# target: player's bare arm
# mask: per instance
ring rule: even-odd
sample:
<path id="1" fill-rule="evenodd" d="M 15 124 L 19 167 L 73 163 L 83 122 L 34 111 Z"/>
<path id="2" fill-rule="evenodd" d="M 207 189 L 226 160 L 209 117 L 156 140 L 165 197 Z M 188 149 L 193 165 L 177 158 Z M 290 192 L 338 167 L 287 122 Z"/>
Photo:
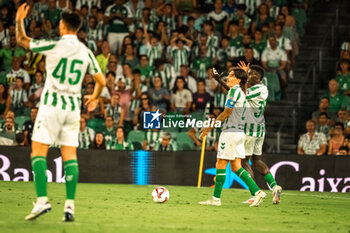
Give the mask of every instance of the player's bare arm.
<path id="1" fill-rule="evenodd" d="M 30 7 L 27 3 L 23 3 L 18 9 L 16 15 L 16 39 L 17 43 L 26 49 L 29 49 L 29 46 L 31 38 L 27 36 L 24 27 L 24 20 L 26 17 L 30 8 Z"/>
<path id="2" fill-rule="evenodd" d="M 218 121 L 222 122 L 226 120 L 231 114 L 232 113 L 232 109 L 227 107 L 226 107 L 222 113 L 216 118 L 216 121 Z M 200 137 L 199 135 L 199 139 L 201 139 L 205 137 L 212 129 L 211 127 L 206 127 L 208 128 L 202 128 L 200 132 L 201 132 Z"/>

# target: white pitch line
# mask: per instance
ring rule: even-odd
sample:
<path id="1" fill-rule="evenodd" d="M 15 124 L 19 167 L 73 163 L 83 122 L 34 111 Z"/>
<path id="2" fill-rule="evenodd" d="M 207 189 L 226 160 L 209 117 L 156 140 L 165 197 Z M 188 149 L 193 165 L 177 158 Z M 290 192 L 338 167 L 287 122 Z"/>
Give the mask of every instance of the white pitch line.
<path id="1" fill-rule="evenodd" d="M 350 196 L 349 198 L 343 197 L 337 197 L 329 196 L 317 195 L 313 194 L 309 195 L 300 193 L 301 194 L 289 193 L 283 193 L 282 191 L 282 195 L 286 195 L 299 196 L 314 197 L 321 198 L 336 199 L 345 200 L 350 200 Z"/>

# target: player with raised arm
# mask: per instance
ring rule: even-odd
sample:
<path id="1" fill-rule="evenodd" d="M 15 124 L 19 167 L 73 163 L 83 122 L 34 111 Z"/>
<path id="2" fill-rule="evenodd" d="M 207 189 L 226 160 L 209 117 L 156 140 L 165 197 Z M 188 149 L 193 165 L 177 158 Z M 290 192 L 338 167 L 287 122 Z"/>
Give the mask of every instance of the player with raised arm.
<path id="1" fill-rule="evenodd" d="M 61 38 L 57 41 L 43 40 L 35 40 L 27 36 L 24 27 L 24 20 L 28 13 L 30 6 L 25 3 L 18 8 L 16 18 L 16 35 L 17 43 L 23 47 L 46 56 L 46 70 L 47 74 L 42 96 L 40 102 L 39 112 L 35 122 L 32 139 L 32 148 L 31 159 L 37 196 L 37 200 L 32 211 L 25 219 L 30 220 L 34 219 L 45 213 L 49 212 L 52 209 L 47 196 L 47 178 L 46 174 L 47 166 L 46 158 L 50 144 L 60 145 L 65 175 L 67 197 L 65 203 L 63 221 L 74 221 L 74 203 L 76 188 L 78 180 L 78 167 L 76 149 L 78 145 L 82 82 L 87 70 L 91 74 L 92 74 L 96 83 L 93 95 L 87 96 L 85 105 L 88 105 L 88 111 L 92 111 L 96 108 L 99 97 L 105 84 L 105 79 L 92 52 L 83 44 L 78 39 L 76 34 L 81 24 L 81 18 L 78 14 L 67 11 L 62 13 L 59 25 L 59 30 Z"/>
<path id="2" fill-rule="evenodd" d="M 224 111 L 215 120 L 223 122 L 222 131 L 219 140 L 216 168 L 216 177 L 213 196 L 209 200 L 198 203 L 204 205 L 210 205 L 221 206 L 221 199 L 220 199 L 223 186 L 225 181 L 226 171 L 226 165 L 230 162 L 232 171 L 242 179 L 247 185 L 251 193 L 255 197 L 254 202 L 249 206 L 259 206 L 263 201 L 266 195 L 257 185 L 246 170 L 243 169 L 241 165 L 241 159 L 245 158 L 244 142 L 245 140 L 244 127 L 245 107 L 246 101 L 244 92 L 247 79 L 247 75 L 245 71 L 238 69 L 229 73 L 226 84 L 230 89 L 228 93 Z M 203 128 L 201 131 L 200 139 L 207 135 L 211 130 L 213 128 Z M 213 73 L 209 73 L 209 76 L 213 76 Z"/>
<path id="3" fill-rule="evenodd" d="M 263 145 L 265 134 L 265 125 L 264 112 L 268 95 L 267 87 L 260 82 L 264 76 L 264 71 L 262 67 L 257 65 L 253 65 L 249 67 L 249 63 L 247 66 L 244 62 L 242 62 L 238 66 L 248 73 L 247 88 L 246 95 L 247 105 L 245 117 L 244 131 L 246 136 L 245 141 L 245 146 L 246 158 L 242 160 L 242 167 L 249 172 L 254 180 L 254 174 L 249 162 L 249 158 L 258 171 L 264 178 L 272 190 L 273 194 L 273 204 L 278 204 L 280 201 L 282 189 L 276 182 L 271 173 L 267 165 L 261 159 Z M 253 203 L 255 197 L 253 197 L 242 203 Z"/>

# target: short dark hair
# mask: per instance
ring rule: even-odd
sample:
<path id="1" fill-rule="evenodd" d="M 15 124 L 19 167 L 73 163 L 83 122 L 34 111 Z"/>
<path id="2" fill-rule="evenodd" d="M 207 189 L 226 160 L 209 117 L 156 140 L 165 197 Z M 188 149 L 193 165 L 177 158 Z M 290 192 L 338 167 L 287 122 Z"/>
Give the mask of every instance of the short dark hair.
<path id="1" fill-rule="evenodd" d="M 74 12 L 68 10 L 63 12 L 62 11 L 61 18 L 66 25 L 68 29 L 69 30 L 76 31 L 80 28 L 82 20 L 80 15 Z"/>
<path id="2" fill-rule="evenodd" d="M 258 65 L 251 65 L 250 68 L 251 69 L 257 72 L 261 76 L 260 78 L 261 80 L 264 76 L 264 71 L 263 67 L 262 67 Z"/>
<path id="3" fill-rule="evenodd" d="M 247 81 L 247 74 L 244 70 L 240 69 L 236 69 L 235 71 L 234 69 L 234 74 L 236 77 L 236 78 L 241 80 L 240 86 L 241 85 L 245 85 L 245 84 Z"/>
<path id="4" fill-rule="evenodd" d="M 133 70 L 132 73 L 133 74 L 141 74 L 141 73 L 140 69 L 137 68 Z"/>
<path id="5" fill-rule="evenodd" d="M 339 149 L 339 151 L 344 150 L 347 152 L 349 152 L 349 148 L 346 146 L 341 146 Z"/>
<path id="6" fill-rule="evenodd" d="M 116 73 L 112 71 L 110 71 L 106 73 L 106 77 L 109 75 L 111 75 L 115 77 L 116 77 Z"/>
<path id="7" fill-rule="evenodd" d="M 319 115 L 319 117 L 324 116 L 326 116 L 327 120 L 328 118 L 328 114 L 325 112 L 321 112 Z"/>
<path id="8" fill-rule="evenodd" d="M 15 140 L 17 144 L 23 143 L 25 139 L 25 137 L 23 133 L 17 133 L 15 136 Z"/>
<path id="9" fill-rule="evenodd" d="M 339 122 L 337 122 L 334 127 L 339 126 L 341 127 L 344 132 L 345 127 L 344 129 L 344 124 Z"/>

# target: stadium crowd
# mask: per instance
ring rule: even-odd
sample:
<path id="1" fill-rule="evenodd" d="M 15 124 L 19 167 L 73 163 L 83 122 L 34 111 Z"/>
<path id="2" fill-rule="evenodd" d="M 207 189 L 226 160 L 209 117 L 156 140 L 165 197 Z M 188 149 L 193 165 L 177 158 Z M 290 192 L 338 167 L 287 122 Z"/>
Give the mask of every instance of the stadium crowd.
<path id="1" fill-rule="evenodd" d="M 333 155 L 350 155 L 350 73 L 349 69 L 350 59 L 350 31 L 349 34 L 349 40 L 342 43 L 340 51 L 339 59 L 336 63 L 335 71 L 335 75 L 328 83 L 328 91 L 320 98 L 319 109 L 312 113 L 312 120 L 306 121 L 306 127 L 307 133 L 301 136 L 298 143 L 298 154 L 315 154 L 320 155 L 324 154 Z"/>
<path id="2" fill-rule="evenodd" d="M 93 51 L 107 82 L 96 110 L 89 113 L 82 103 L 80 126 L 79 147 L 85 149 L 129 150 L 142 148 L 146 150 L 164 150 L 168 151 L 199 148 L 201 144 L 198 129 L 172 129 L 168 131 L 150 130 L 143 130 L 143 112 L 159 110 L 164 114 L 182 114 L 202 118 L 208 101 L 210 105 L 210 114 L 215 117 L 222 111 L 226 92 L 213 80 L 207 79 L 207 69 L 214 67 L 221 72 L 228 72 L 241 60 L 251 64 L 260 64 L 266 69 L 266 75 L 263 81 L 269 89 L 269 101 L 287 98 L 286 91 L 288 80 L 293 78 L 293 69 L 295 57 L 298 53 L 298 39 L 303 35 L 307 11 L 314 1 L 308 0 L 146 0 L 41 0 L 29 1 L 31 7 L 30 12 L 25 21 L 27 32 L 33 39 L 59 40 L 58 27 L 61 12 L 68 9 L 80 12 L 84 23 L 76 36 Z M 16 145 L 27 146 L 31 144 L 31 136 L 45 80 L 45 57 L 38 51 L 26 51 L 16 44 L 14 20 L 16 10 L 20 4 L 20 0 L 2 0 L 0 8 L 0 112 L 1 119 L 0 145 Z M 94 86 L 94 79 L 88 73 L 83 80 L 83 96 L 92 93 Z M 216 150 L 219 132 L 213 131 L 208 137 L 208 150 Z M 63 75 L 61 70 L 57 70 L 57 76 Z"/>

